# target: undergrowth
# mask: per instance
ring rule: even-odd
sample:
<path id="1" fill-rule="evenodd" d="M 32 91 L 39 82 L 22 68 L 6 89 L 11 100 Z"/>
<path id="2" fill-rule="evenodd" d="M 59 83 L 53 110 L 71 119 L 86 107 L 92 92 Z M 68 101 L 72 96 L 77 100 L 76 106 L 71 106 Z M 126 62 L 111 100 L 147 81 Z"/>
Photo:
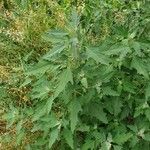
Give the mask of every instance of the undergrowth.
<path id="1" fill-rule="evenodd" d="M 22 1 L 18 0 L 4 0 L 0 2 L 0 50 L 0 116 L 0 149 L 34 150 L 41 149 L 68 150 L 72 149 L 91 150 L 126 150 L 131 149 L 133 150 L 150 149 L 150 47 L 149 24 L 150 26 L 149 0 L 127 0 L 123 1 L 113 0 L 81 0 L 77 1 L 69 0 L 26 0 Z"/>

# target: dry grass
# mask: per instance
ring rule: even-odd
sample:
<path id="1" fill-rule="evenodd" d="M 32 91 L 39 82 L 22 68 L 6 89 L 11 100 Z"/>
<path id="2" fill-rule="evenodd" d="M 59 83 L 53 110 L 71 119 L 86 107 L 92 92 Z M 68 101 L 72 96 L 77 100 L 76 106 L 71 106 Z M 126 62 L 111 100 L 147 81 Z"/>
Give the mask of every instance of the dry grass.
<path id="1" fill-rule="evenodd" d="M 6 81 L 4 82 L 8 81 L 8 80 L 10 76 L 10 69 L 6 66 L 4 66 L 0 65 L 0 80 L 1 82 Z"/>

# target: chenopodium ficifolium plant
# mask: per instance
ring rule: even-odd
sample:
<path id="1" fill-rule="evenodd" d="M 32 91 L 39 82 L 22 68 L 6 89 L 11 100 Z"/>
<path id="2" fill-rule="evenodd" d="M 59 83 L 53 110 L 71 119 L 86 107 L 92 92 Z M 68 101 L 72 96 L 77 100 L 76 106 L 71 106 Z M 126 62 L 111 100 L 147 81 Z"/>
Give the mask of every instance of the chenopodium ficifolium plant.
<path id="1" fill-rule="evenodd" d="M 94 150 L 99 149 L 103 150 L 140 149 L 142 148 L 149 149 L 150 135 L 150 112 L 149 101 L 150 97 L 149 66 L 150 66 L 149 47 L 148 40 L 143 40 L 142 33 L 137 32 L 140 28 L 139 26 L 134 29 L 125 24 L 124 25 L 116 26 L 115 34 L 101 42 L 94 44 L 89 41 L 88 34 L 89 28 L 85 29 L 82 23 L 85 20 L 79 16 L 75 8 L 73 8 L 70 19 L 67 20 L 65 29 L 56 29 L 48 31 L 47 33 L 43 35 L 43 39 L 52 43 L 53 48 L 43 56 L 40 59 L 38 63 L 32 66 L 25 72 L 26 80 L 21 86 L 25 86 L 30 85 L 31 90 L 28 96 L 31 98 L 32 110 L 25 116 L 30 116 L 33 126 L 31 132 L 39 132 L 39 135 L 35 142 L 29 145 L 28 148 L 35 149 L 39 148 L 50 149 L 69 149 Z M 17 126 L 19 132 L 21 129 L 20 121 Z"/>

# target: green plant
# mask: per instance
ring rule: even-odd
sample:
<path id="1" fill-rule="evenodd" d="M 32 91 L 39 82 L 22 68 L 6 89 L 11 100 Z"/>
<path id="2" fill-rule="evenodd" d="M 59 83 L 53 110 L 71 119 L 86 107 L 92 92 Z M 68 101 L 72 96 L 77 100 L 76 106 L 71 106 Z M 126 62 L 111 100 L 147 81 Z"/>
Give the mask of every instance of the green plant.
<path id="1" fill-rule="evenodd" d="M 104 0 L 100 2 L 98 0 L 92 1 L 85 0 L 83 10 L 78 10 L 78 5 L 71 7 L 70 12 L 66 11 L 67 16 L 63 28 L 57 27 L 42 34 L 42 40 L 52 44 L 52 48 L 46 53 L 40 57 L 37 63 L 29 64 L 27 59 L 23 64 L 24 71 L 23 82 L 19 87 L 20 91 L 24 88 L 28 89 L 24 95 L 26 100 L 22 105 L 17 107 L 15 103 L 10 105 L 9 110 L 5 117 L 8 122 L 8 128 L 16 126 L 15 136 L 17 146 L 21 144 L 29 134 L 35 135 L 35 139 L 28 142 L 24 148 L 29 149 L 79 149 L 83 150 L 94 149 L 108 150 L 133 149 L 137 150 L 144 149 L 149 149 L 150 145 L 150 106 L 149 97 L 150 99 L 149 68 L 150 63 L 149 54 L 149 35 L 147 35 L 149 18 L 148 13 L 148 1 L 131 1 L 127 3 L 127 1 L 110 1 Z M 63 7 L 65 2 L 60 3 Z"/>

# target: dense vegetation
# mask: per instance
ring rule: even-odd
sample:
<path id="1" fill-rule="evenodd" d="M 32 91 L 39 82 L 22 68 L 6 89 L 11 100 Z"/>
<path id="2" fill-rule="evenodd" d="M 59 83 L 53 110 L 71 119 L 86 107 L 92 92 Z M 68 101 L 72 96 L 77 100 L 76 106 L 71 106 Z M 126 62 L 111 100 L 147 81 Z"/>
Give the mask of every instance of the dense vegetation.
<path id="1" fill-rule="evenodd" d="M 49 0 L 2 0 L 0 3 L 0 149 L 5 150 L 46 150 L 50 149 L 59 150 L 131 150 L 146 150 L 150 149 L 150 42 L 150 4 L 149 0 Z"/>

